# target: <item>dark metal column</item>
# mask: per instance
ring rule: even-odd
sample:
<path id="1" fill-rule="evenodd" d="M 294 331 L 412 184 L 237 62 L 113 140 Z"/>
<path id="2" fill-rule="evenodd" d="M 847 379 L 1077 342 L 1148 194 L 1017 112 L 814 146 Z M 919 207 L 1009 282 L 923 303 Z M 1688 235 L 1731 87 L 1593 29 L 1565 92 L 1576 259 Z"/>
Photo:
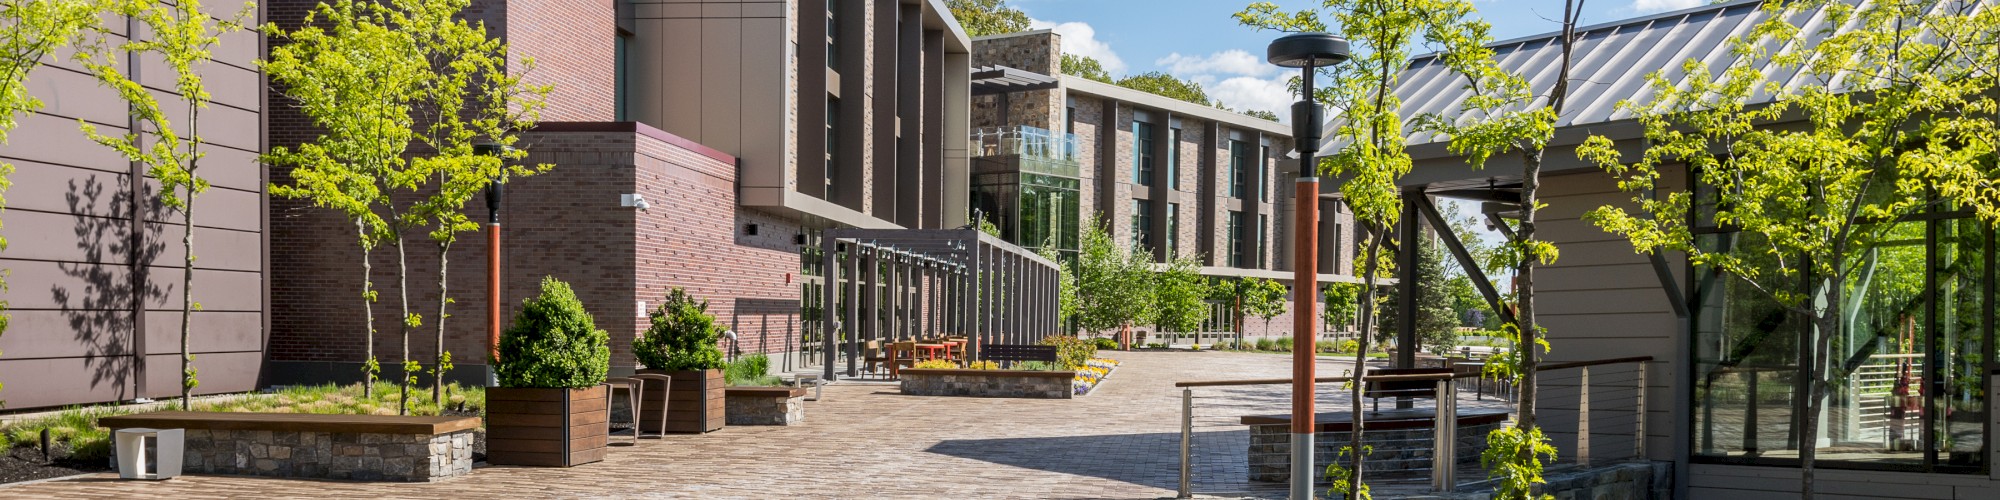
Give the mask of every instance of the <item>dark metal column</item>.
<path id="1" fill-rule="evenodd" d="M 1419 295 L 1421 291 L 1415 278 L 1415 271 L 1421 257 L 1420 242 L 1423 225 L 1419 211 L 1417 199 L 1425 195 L 1419 190 L 1408 190 L 1403 193 L 1396 272 L 1398 278 L 1397 355 L 1393 365 L 1398 368 L 1413 368 L 1419 346 L 1416 331 L 1415 319 Z"/>
<path id="2" fill-rule="evenodd" d="M 822 252 L 821 267 L 822 291 L 821 304 L 819 310 L 822 330 L 819 345 L 823 355 L 823 369 L 822 378 L 829 381 L 837 380 L 836 367 L 837 361 L 833 341 L 837 335 L 835 326 L 837 313 L 836 299 L 839 291 L 837 278 L 839 273 L 840 266 L 837 260 L 838 253 L 838 241 L 834 238 L 821 237 Z"/>
<path id="3" fill-rule="evenodd" d="M 858 241 L 850 245 L 849 250 L 843 258 L 845 270 L 843 274 L 846 284 L 847 295 L 844 300 L 846 313 L 843 324 L 844 346 L 847 359 L 847 376 L 853 377 L 858 376 L 857 359 L 860 351 L 859 336 L 861 321 L 860 297 L 862 292 L 860 274 L 861 255 L 865 252 Z"/>

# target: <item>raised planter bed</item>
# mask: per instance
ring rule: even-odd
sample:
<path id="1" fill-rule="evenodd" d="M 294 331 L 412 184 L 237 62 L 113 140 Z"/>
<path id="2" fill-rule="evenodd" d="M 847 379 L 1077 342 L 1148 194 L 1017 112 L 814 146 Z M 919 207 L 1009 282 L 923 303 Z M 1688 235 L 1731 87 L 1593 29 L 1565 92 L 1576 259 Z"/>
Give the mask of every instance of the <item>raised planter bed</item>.
<path id="1" fill-rule="evenodd" d="M 968 370 L 964 369 L 903 369 L 899 375 L 901 393 L 907 395 L 1055 399 L 1070 399 L 1074 397 L 1072 385 L 1075 377 L 1075 371 Z"/>
<path id="2" fill-rule="evenodd" d="M 167 411 L 105 417 L 98 424 L 113 430 L 128 428 L 185 428 L 183 468 L 194 473 L 353 480 L 404 481 L 434 481 L 469 473 L 472 468 L 473 435 L 480 422 L 477 417 L 344 415 L 274 413 Z"/>
<path id="3" fill-rule="evenodd" d="M 644 389 L 642 406 L 648 408 L 659 408 L 661 404 L 666 404 L 669 411 L 666 426 L 666 432 L 683 433 L 705 433 L 721 429 L 726 423 L 724 371 L 719 369 L 676 371 L 645 369 L 637 373 L 662 374 L 672 377 L 671 388 L 656 384 L 648 384 Z M 642 418 L 642 429 L 658 429 L 660 425 L 658 413 L 649 411 Z"/>
<path id="4" fill-rule="evenodd" d="M 1362 438 L 1363 446 L 1372 449 L 1363 468 L 1370 472 L 1391 472 L 1430 467 L 1435 435 L 1435 410 L 1430 408 L 1411 408 L 1367 412 Z M 1240 416 L 1240 422 L 1249 427 L 1248 480 L 1264 482 L 1285 482 L 1289 480 L 1291 416 L 1287 415 Z M 1487 446 L 1486 435 L 1503 425 L 1509 414 L 1503 410 L 1460 409 L 1456 416 L 1455 464 L 1476 464 Z M 1315 463 L 1331 463 L 1350 442 L 1351 412 L 1316 413 L 1314 445 Z M 1323 483 L 1331 480 L 1323 475 L 1317 481 Z"/>
<path id="5" fill-rule="evenodd" d="M 604 458 L 608 441 L 607 385 L 583 388 L 487 388 L 488 462 L 495 465 L 511 465 L 568 467 L 600 461 Z"/>
<path id="6" fill-rule="evenodd" d="M 730 387 L 725 390 L 726 421 L 728 425 L 791 425 L 801 422 L 804 417 L 804 399 L 808 391 L 801 387 Z"/>

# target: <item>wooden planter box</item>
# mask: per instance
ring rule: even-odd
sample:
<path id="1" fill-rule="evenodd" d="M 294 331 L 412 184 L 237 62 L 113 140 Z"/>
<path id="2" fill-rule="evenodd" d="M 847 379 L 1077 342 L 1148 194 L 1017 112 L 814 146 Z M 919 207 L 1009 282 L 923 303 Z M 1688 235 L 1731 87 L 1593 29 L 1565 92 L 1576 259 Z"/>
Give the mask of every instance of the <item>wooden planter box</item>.
<path id="1" fill-rule="evenodd" d="M 510 465 L 567 467 L 600 461 L 604 458 L 608 439 L 607 385 L 573 389 L 551 388 L 487 388 L 487 433 L 488 463 L 495 465 Z"/>
<path id="2" fill-rule="evenodd" d="M 642 417 L 642 429 L 658 429 L 660 425 L 658 413 L 654 409 L 665 403 L 669 411 L 665 431 L 676 433 L 703 433 L 719 430 L 726 423 L 724 371 L 719 369 L 694 371 L 672 371 L 645 369 L 637 372 L 672 376 L 672 388 L 651 384 L 646 385 L 641 405 L 649 410 Z"/>

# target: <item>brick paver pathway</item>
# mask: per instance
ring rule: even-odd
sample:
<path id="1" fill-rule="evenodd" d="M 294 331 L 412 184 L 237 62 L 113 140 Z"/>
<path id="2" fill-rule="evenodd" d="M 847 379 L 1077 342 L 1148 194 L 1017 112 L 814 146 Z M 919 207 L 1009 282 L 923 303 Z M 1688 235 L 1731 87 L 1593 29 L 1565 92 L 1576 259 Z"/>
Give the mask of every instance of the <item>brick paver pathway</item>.
<path id="1" fill-rule="evenodd" d="M 165 482 L 121 482 L 112 474 L 0 488 L 0 497 L 17 498 L 604 498 L 1171 498 L 1178 480 L 1179 394 L 1170 384 L 1178 380 L 1288 377 L 1287 356 L 1212 352 L 1106 352 L 1125 363 L 1096 394 L 1073 400 L 987 399 L 901 396 L 891 384 L 852 384 L 827 386 L 825 401 L 807 403 L 805 423 L 788 427 L 728 427 L 712 434 L 641 441 L 637 447 L 614 447 L 605 462 L 567 469 L 484 467 L 464 477 L 428 485 L 291 480 L 221 476 L 188 476 Z M 1322 373 L 1336 373 L 1344 364 L 1322 359 Z"/>

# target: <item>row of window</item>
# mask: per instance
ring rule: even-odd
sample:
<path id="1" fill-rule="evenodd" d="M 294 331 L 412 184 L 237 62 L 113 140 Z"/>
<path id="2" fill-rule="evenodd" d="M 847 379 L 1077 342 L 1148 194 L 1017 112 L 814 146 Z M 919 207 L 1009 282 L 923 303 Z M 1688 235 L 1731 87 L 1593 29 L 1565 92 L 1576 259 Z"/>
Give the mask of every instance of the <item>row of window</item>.
<path id="1" fill-rule="evenodd" d="M 1265 181 L 1266 168 L 1261 160 L 1269 157 L 1269 146 L 1253 146 L 1245 141 L 1229 140 L 1228 170 L 1230 182 L 1228 196 L 1241 199 L 1246 197 L 1254 190 L 1259 201 L 1269 201 L 1269 193 Z M 1133 133 L 1135 138 L 1133 156 L 1135 160 L 1134 183 L 1143 186 L 1155 186 L 1156 160 L 1154 153 L 1155 144 L 1153 124 L 1142 121 L 1133 121 Z M 1179 164 L 1182 133 L 1179 127 L 1168 129 L 1164 174 L 1168 189 L 1180 190 Z"/>
<path id="2" fill-rule="evenodd" d="M 1246 227 L 1247 215 L 1241 211 L 1229 211 L 1225 228 L 1226 237 L 1227 265 L 1239 268 L 1264 268 L 1267 263 L 1264 250 L 1269 224 L 1269 216 L 1260 214 L 1254 227 Z M 1134 248 L 1157 253 L 1160 248 L 1157 240 L 1163 239 L 1166 248 L 1164 254 L 1169 259 L 1179 254 L 1178 239 L 1180 228 L 1179 203 L 1168 203 L 1164 238 L 1155 238 L 1153 231 L 1152 200 L 1134 199 L 1130 221 L 1131 244 Z"/>

